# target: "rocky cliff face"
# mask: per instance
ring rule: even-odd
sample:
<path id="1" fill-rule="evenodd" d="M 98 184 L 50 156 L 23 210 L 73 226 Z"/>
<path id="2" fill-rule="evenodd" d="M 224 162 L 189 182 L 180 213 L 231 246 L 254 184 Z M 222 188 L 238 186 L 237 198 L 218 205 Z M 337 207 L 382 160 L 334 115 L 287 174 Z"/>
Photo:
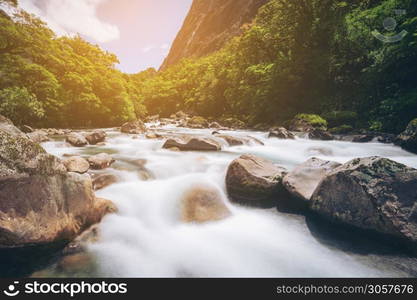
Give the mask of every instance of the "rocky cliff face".
<path id="1" fill-rule="evenodd" d="M 219 49 L 231 38 L 239 34 L 243 25 L 251 22 L 256 15 L 259 8 L 270 0 L 194 0 L 190 12 L 186 18 L 183 26 L 176 38 L 169 54 L 160 69 L 163 69 L 178 62 L 183 58 L 194 57 L 201 57 Z"/>

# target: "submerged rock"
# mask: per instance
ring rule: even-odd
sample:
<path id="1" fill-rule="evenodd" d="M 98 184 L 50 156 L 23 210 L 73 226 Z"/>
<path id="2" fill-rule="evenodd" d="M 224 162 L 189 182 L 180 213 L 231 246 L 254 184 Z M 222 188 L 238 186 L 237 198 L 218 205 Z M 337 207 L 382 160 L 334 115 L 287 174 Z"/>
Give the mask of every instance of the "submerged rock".
<path id="1" fill-rule="evenodd" d="M 183 222 L 191 222 L 202 223 L 221 220 L 230 217 L 231 213 L 224 202 L 221 193 L 217 188 L 204 185 L 197 185 L 186 192 L 183 197 L 181 203 L 181 218 Z"/>
<path id="2" fill-rule="evenodd" d="M 270 161 L 264 159 L 253 155 L 243 155 L 232 162 L 229 166 L 226 177 L 226 185 L 229 196 L 234 202 L 252 206 L 271 207 L 275 205 L 278 201 L 279 194 L 283 191 L 282 179 L 286 174 L 286 169 L 275 165 Z"/>
<path id="3" fill-rule="evenodd" d="M 141 134 L 145 132 L 146 131 L 146 127 L 144 123 L 140 120 L 136 120 L 136 121 L 124 123 L 121 127 L 121 131 L 122 133 L 133 134 Z"/>
<path id="4" fill-rule="evenodd" d="M 203 137 L 182 136 L 182 137 L 169 139 L 164 143 L 163 148 L 168 149 L 176 148 L 182 151 L 221 151 L 221 145 L 215 140 L 211 138 Z"/>
<path id="5" fill-rule="evenodd" d="M 417 170 L 385 158 L 375 157 L 355 159 L 337 168 L 326 176 L 321 182 L 314 193 L 311 200 L 311 208 L 321 215 L 331 220 L 357 227 L 361 229 L 370 230 L 409 241 L 417 245 Z"/>
<path id="6" fill-rule="evenodd" d="M 227 142 L 229 146 L 238 146 L 243 145 L 248 143 L 248 140 L 243 138 L 240 138 L 228 135 L 220 134 L 216 134 L 214 135 L 218 138 L 224 139 Z"/>
<path id="7" fill-rule="evenodd" d="M 118 178 L 115 175 L 111 174 L 96 174 L 92 176 L 93 180 L 93 189 L 97 191 L 105 188 L 113 184 L 118 182 Z"/>
<path id="8" fill-rule="evenodd" d="M 417 154 L 417 119 L 414 119 L 414 120 L 410 122 L 405 131 L 398 136 L 395 140 L 395 144 L 400 146 L 404 149 L 406 150 Z"/>
<path id="9" fill-rule="evenodd" d="M 89 144 L 92 145 L 96 145 L 100 143 L 105 142 L 106 136 L 107 136 L 106 132 L 105 132 L 101 130 L 98 130 L 91 133 L 86 134 L 85 137 Z"/>
<path id="10" fill-rule="evenodd" d="M 89 170 L 90 166 L 89 162 L 83 158 L 78 156 L 73 156 L 64 160 L 63 159 L 63 163 L 66 168 L 68 172 L 74 172 L 82 174 L 86 173 Z"/>
<path id="11" fill-rule="evenodd" d="M 298 199 L 303 200 L 301 201 L 309 202 L 313 193 L 322 179 L 333 170 L 341 165 L 340 163 L 329 161 L 322 160 L 317 158 L 312 158 L 300 165 L 286 175 L 283 179 L 283 184 L 289 193 Z"/>
<path id="12" fill-rule="evenodd" d="M 101 153 L 96 155 L 95 155 L 88 158 L 88 161 L 92 169 L 99 170 L 107 168 L 111 166 L 115 161 L 109 154 L 105 153 Z"/>
<path id="13" fill-rule="evenodd" d="M 286 139 L 295 139 L 295 135 L 283 127 L 279 127 L 277 128 L 273 128 L 271 129 L 269 134 L 269 138 L 273 138 Z"/>
<path id="14" fill-rule="evenodd" d="M 78 147 L 82 147 L 87 145 L 88 143 L 88 142 L 84 136 L 82 134 L 74 132 L 72 132 L 66 136 L 66 142 L 67 142 L 73 146 Z"/>

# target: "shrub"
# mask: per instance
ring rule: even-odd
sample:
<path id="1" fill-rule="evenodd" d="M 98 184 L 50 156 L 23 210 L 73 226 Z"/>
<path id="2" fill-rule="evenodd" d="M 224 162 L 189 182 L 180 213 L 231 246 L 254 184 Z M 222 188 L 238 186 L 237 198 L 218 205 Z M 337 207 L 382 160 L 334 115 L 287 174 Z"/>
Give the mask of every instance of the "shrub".
<path id="1" fill-rule="evenodd" d="M 358 119 L 358 115 L 356 112 L 348 111 L 334 111 L 323 114 L 323 116 L 328 122 L 330 127 L 338 127 L 344 125 L 349 125 L 354 126 Z"/>
<path id="2" fill-rule="evenodd" d="M 314 114 L 297 114 L 294 119 L 297 120 L 302 120 L 312 125 L 312 126 L 317 128 L 320 127 L 324 129 L 327 129 L 328 124 L 327 121 L 318 115 Z"/>

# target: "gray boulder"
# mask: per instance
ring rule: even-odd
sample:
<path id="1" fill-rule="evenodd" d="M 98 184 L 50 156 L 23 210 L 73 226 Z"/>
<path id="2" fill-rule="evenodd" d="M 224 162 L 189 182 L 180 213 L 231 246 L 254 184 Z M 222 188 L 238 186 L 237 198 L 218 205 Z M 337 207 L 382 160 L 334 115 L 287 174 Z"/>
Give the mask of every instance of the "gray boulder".
<path id="1" fill-rule="evenodd" d="M 319 214 L 331 220 L 350 225 L 361 229 L 373 231 L 417 243 L 417 170 L 385 158 L 375 157 L 355 159 L 337 168 L 326 176 L 321 182 L 313 194 L 311 201 L 311 208 Z"/>
<path id="2" fill-rule="evenodd" d="M 37 130 L 30 133 L 27 133 L 28 138 L 35 143 L 41 143 L 46 142 L 50 140 L 48 136 L 47 132 L 41 130 Z"/>
<path id="3" fill-rule="evenodd" d="M 99 170 L 107 168 L 111 166 L 115 161 L 109 154 L 105 153 L 101 153 L 90 157 L 87 159 L 92 169 Z"/>
<path id="4" fill-rule="evenodd" d="M 89 170 L 90 166 L 89 162 L 83 158 L 78 156 L 74 156 L 63 160 L 63 163 L 66 168 L 68 172 L 75 172 L 80 174 L 84 174 L 85 173 Z"/>
<path id="5" fill-rule="evenodd" d="M 232 201 L 238 203 L 251 206 L 270 207 L 275 206 L 278 200 L 279 194 L 283 191 L 282 180 L 286 173 L 286 169 L 275 165 L 273 162 L 267 160 L 253 155 L 244 155 L 234 160 L 228 167 L 226 178 L 226 183 L 227 191 Z"/>
<path id="6" fill-rule="evenodd" d="M 68 143 L 75 147 L 82 147 L 87 145 L 88 143 L 88 142 L 84 136 L 82 134 L 74 132 L 71 132 L 71 133 L 67 135 L 66 140 Z"/>

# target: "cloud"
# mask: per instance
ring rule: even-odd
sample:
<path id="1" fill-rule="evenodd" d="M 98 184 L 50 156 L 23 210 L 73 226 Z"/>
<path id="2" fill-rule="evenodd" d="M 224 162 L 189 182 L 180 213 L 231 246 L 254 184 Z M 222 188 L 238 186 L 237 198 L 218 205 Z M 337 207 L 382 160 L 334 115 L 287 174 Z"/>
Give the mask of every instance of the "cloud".
<path id="1" fill-rule="evenodd" d="M 118 27 L 100 20 L 97 15 L 97 9 L 99 5 L 108 0 L 27 0 L 19 2 L 21 7 L 25 10 L 38 16 L 48 24 L 50 28 L 54 30 L 59 35 L 71 35 L 80 34 L 86 37 L 94 40 L 100 43 L 108 42 L 120 38 L 120 33 Z"/>

